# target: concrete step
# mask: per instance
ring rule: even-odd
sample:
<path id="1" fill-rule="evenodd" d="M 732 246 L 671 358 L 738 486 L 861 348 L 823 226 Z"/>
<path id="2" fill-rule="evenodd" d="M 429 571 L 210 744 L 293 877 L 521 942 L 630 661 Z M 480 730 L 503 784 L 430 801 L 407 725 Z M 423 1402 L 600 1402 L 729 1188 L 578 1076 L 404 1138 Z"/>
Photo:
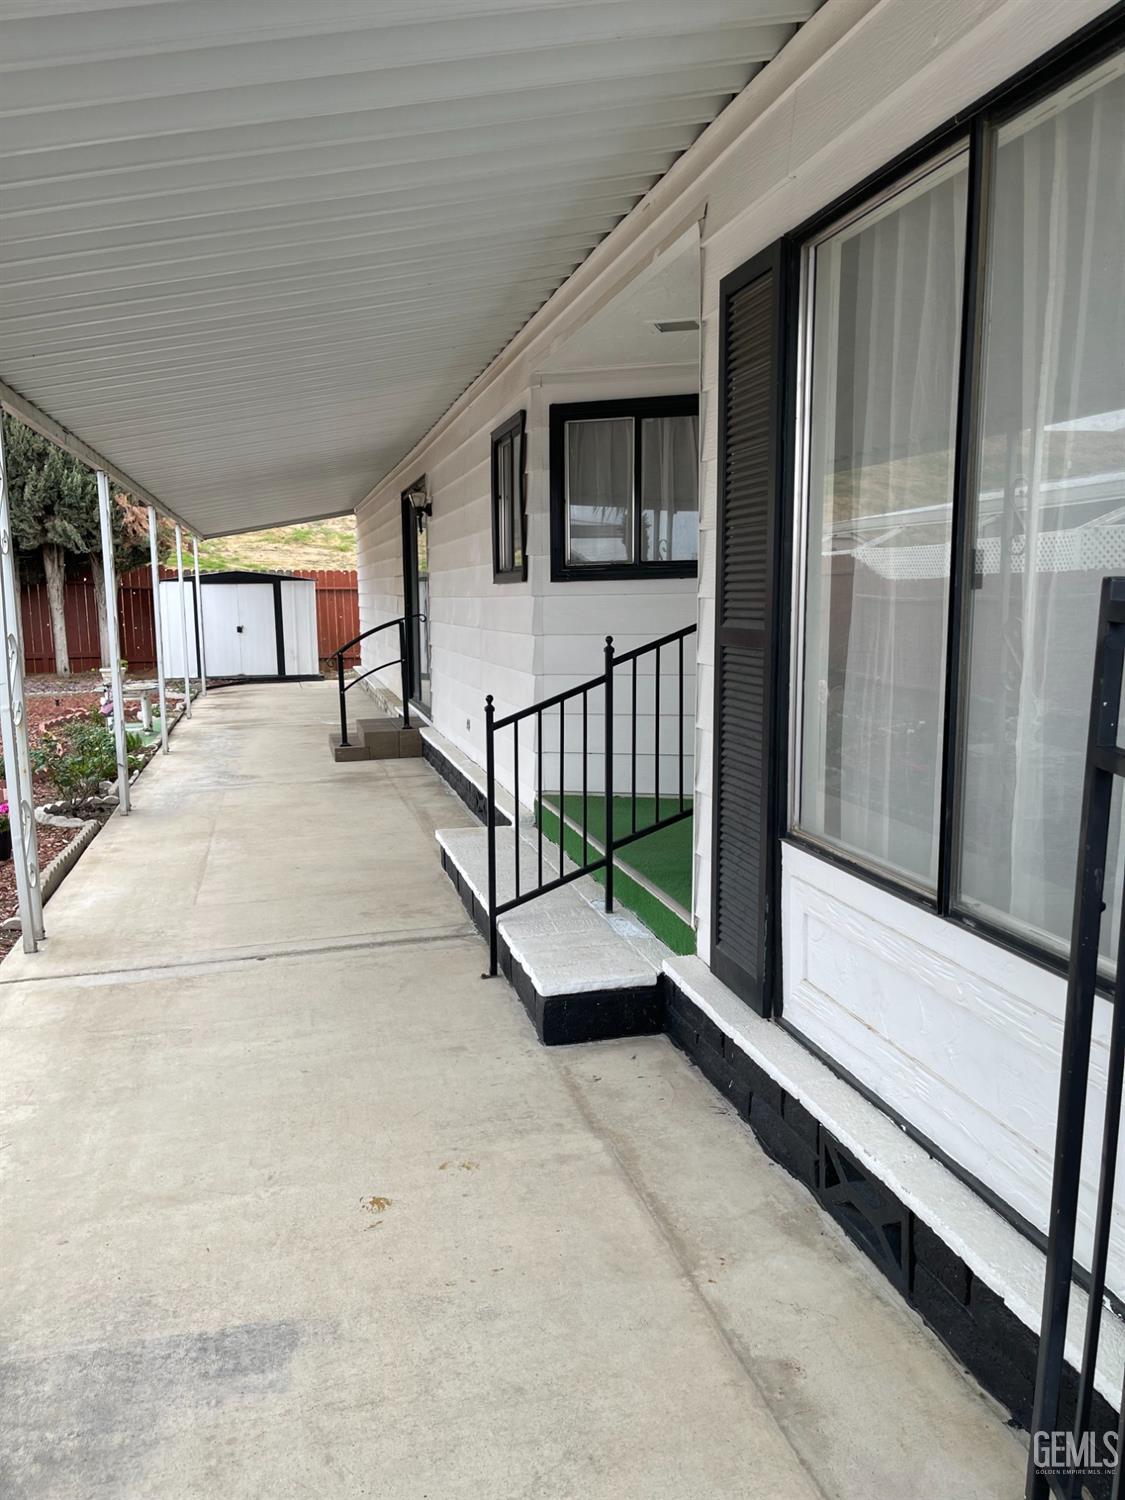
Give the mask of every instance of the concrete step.
<path id="1" fill-rule="evenodd" d="M 370 759 L 422 757 L 422 742 L 420 730 L 414 726 L 407 728 L 397 716 L 379 716 L 357 720 L 357 728 L 361 742 L 367 747 Z"/>
<path id="2" fill-rule="evenodd" d="M 349 745 L 341 745 L 341 736 L 337 731 L 329 734 L 329 743 L 334 762 L 338 763 L 369 760 L 370 756 L 366 747 L 359 739 L 349 737 Z"/>
<path id="3" fill-rule="evenodd" d="M 349 733 L 349 745 L 341 745 L 339 732 L 330 734 L 329 742 L 335 762 L 399 758 L 417 758 L 422 756 L 422 741 L 419 729 L 413 726 L 405 727 L 400 718 L 391 715 L 358 719 L 355 730 Z"/>
<path id="4" fill-rule="evenodd" d="M 604 912 L 604 892 L 591 878 L 581 878 L 508 912 L 498 921 L 498 962 L 531 1018 L 540 1041 L 550 1045 L 649 1033 L 661 1029 L 662 1004 L 659 987 L 663 963 L 674 955 L 628 911 Z M 443 867 L 456 887 L 470 916 L 487 938 L 487 832 L 471 827 L 436 831 Z M 501 903 L 515 895 L 515 835 L 509 826 L 497 840 L 497 897 Z M 535 831 L 520 827 L 522 890 L 535 880 L 539 845 Z M 558 849 L 544 845 L 544 879 L 558 873 Z"/>

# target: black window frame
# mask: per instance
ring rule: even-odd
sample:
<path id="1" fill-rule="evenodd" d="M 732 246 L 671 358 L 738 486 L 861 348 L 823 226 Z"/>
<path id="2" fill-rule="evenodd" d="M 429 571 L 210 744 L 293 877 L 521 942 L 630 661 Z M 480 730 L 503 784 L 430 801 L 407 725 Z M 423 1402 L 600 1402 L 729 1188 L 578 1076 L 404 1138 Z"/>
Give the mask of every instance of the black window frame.
<path id="1" fill-rule="evenodd" d="M 491 446 L 490 467 L 493 583 L 525 582 L 528 576 L 527 555 L 526 411 L 522 409 L 491 432 Z M 514 460 L 513 484 L 511 493 L 513 554 L 518 535 L 521 561 L 510 568 L 502 568 L 500 564 L 500 531 L 499 520 L 501 501 L 499 478 L 500 449 L 509 437 Z"/>
<path id="2" fill-rule="evenodd" d="M 698 560 L 641 561 L 640 555 L 641 508 L 640 504 L 642 419 L 669 416 L 695 416 L 698 423 L 699 399 L 697 392 L 682 395 L 619 399 L 605 401 L 551 404 L 549 414 L 551 581 L 635 580 L 641 578 L 696 578 L 698 571 Z M 565 482 L 566 424 L 572 421 L 623 418 L 633 419 L 633 560 L 627 563 L 581 564 L 568 562 L 566 552 L 566 493 Z"/>
<path id="3" fill-rule="evenodd" d="M 788 374 L 778 476 L 789 520 L 783 541 L 776 670 L 786 685 L 788 711 L 782 714 L 784 744 L 779 744 L 775 798 L 780 842 L 794 846 L 1050 972 L 1066 975 L 1068 956 L 958 905 L 956 897 L 961 805 L 967 649 L 973 558 L 974 487 L 979 453 L 977 423 L 982 387 L 989 196 L 998 128 L 1125 49 L 1125 6 L 1118 5 L 986 94 L 782 237 L 778 245 L 787 269 L 782 315 L 786 332 Z M 931 893 L 796 827 L 790 787 L 795 757 L 802 749 L 793 736 L 793 697 L 804 665 L 792 659 L 795 609 L 803 603 L 803 583 L 795 575 L 796 537 L 808 518 L 797 513 L 802 502 L 794 460 L 800 408 L 803 257 L 809 245 L 842 219 L 896 188 L 960 141 L 968 144 L 968 195 L 952 507 L 952 527 L 943 709 L 941 783 L 938 817 L 939 856 L 936 890 Z M 780 910 L 780 864 L 778 860 L 773 889 L 775 909 Z M 739 273 L 723 279 L 722 306 Z"/>

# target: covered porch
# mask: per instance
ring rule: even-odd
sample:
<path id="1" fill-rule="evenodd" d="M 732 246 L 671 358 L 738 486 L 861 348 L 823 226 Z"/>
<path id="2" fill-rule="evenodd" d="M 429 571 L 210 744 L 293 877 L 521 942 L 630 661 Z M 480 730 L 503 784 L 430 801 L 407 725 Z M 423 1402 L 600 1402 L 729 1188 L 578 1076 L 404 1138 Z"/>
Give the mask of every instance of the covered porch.
<path id="1" fill-rule="evenodd" d="M 802 1188 L 766 1158 L 747 1127 L 663 1035 L 545 1050 L 504 980 L 481 981 L 486 951 L 439 867 L 434 830 L 468 826 L 470 815 L 423 760 L 327 764 L 323 744 L 337 707 L 328 683 L 243 687 L 211 693 L 137 785 L 131 817 L 114 817 L 52 903 L 50 936 L 37 955 L 12 954 L 0 970 L 0 1017 L 6 1061 L 3 1101 L 3 1490 L 7 1497 L 265 1495 L 668 1497 L 982 1496 L 1017 1493 L 1024 1452 L 999 1413 Z"/>

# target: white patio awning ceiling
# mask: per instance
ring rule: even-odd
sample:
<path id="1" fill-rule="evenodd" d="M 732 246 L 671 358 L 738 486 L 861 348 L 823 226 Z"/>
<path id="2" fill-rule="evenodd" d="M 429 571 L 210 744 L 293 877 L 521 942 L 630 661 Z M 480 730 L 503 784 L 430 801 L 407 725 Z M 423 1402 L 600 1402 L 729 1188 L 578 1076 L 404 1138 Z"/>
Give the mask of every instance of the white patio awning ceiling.
<path id="1" fill-rule="evenodd" d="M 52 0 L 5 0 L 0 56 L 0 394 L 13 409 L 46 414 L 81 456 L 98 458 L 204 536 L 350 510 L 430 426 L 554 290 L 808 16 L 819 0 Z"/>

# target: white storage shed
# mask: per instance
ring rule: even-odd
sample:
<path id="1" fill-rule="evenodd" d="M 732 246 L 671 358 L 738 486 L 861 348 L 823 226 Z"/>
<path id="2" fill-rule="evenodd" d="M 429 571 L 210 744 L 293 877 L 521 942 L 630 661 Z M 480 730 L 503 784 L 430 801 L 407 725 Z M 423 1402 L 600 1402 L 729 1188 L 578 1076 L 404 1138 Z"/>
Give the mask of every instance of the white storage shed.
<path id="1" fill-rule="evenodd" d="M 316 586 L 313 580 L 268 573 L 229 571 L 201 575 L 201 612 L 204 664 L 208 678 L 292 679 L 320 676 L 316 611 Z M 168 676 L 184 676 L 179 582 L 168 578 L 160 583 L 160 602 Z M 187 610 L 189 672 L 195 677 L 199 671 L 199 643 L 194 579 L 185 577 L 184 593 Z"/>

